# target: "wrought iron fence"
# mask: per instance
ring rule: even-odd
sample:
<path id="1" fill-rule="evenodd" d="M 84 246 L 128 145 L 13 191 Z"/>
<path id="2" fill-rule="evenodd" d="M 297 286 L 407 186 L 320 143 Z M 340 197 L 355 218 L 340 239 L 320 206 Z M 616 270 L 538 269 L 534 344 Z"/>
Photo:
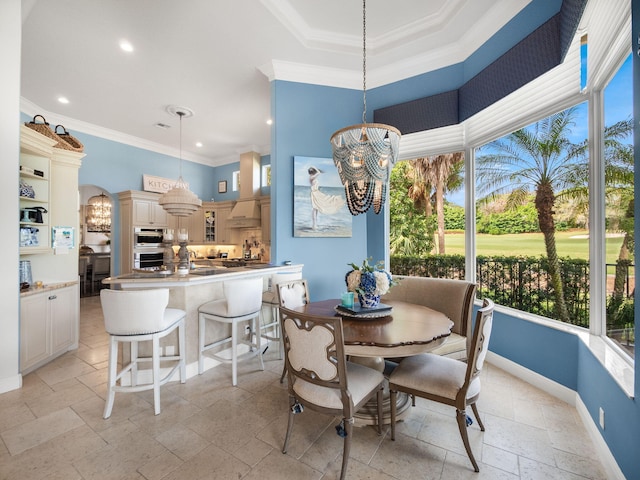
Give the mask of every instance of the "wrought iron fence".
<path id="1" fill-rule="evenodd" d="M 548 273 L 548 263 L 545 257 L 478 256 L 476 260 L 476 274 L 479 298 L 487 297 L 499 304 L 554 319 L 554 294 Z M 565 297 L 571 324 L 584 327 L 589 327 L 589 265 L 587 260 L 565 258 L 560 260 L 561 275 Z M 390 268 L 393 274 L 460 279 L 465 278 L 465 258 L 461 255 L 436 255 L 423 257 L 392 256 Z M 634 291 L 630 270 L 634 265 L 629 264 L 627 268 L 625 288 L 626 298 L 632 298 Z"/>

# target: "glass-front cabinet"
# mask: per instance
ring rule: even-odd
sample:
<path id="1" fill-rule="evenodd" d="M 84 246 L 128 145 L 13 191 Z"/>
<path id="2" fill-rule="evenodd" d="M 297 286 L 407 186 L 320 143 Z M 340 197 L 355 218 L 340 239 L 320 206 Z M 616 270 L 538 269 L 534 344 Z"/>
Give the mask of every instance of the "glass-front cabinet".
<path id="1" fill-rule="evenodd" d="M 208 207 L 203 203 L 204 215 L 205 226 L 204 239 L 205 243 L 215 243 L 216 239 L 216 212 L 214 208 Z"/>

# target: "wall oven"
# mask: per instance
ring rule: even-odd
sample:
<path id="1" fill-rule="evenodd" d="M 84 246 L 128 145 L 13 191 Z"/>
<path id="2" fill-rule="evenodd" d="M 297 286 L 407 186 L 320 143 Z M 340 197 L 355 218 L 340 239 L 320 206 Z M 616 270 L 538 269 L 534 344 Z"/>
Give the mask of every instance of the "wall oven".
<path id="1" fill-rule="evenodd" d="M 147 247 L 161 247 L 163 239 L 163 228 L 150 228 L 134 227 L 134 248 Z"/>
<path id="2" fill-rule="evenodd" d="M 134 249 L 134 258 L 133 267 L 137 269 L 150 269 L 154 267 L 159 267 L 163 266 L 164 248 L 155 248 L 151 247 L 149 248 L 140 248 Z"/>

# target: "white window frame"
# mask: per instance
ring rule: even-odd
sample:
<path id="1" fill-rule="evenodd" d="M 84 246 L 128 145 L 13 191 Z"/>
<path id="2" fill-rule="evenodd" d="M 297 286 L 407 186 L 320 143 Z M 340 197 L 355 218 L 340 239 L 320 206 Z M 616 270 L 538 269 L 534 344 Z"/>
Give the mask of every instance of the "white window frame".
<path id="1" fill-rule="evenodd" d="M 475 281 L 476 254 L 475 249 L 475 149 L 494 140 L 572 106 L 588 101 L 590 160 L 590 297 L 590 330 L 513 309 L 496 307 L 521 318 L 578 335 L 607 369 L 630 398 L 634 396 L 634 360 L 606 335 L 606 272 L 604 256 L 605 234 L 603 143 L 602 135 L 604 123 L 603 91 L 630 53 L 631 23 L 631 5 L 629 0 L 601 0 L 588 3 L 578 29 L 563 63 L 460 124 L 406 135 L 401 138 L 398 160 L 407 160 L 420 157 L 465 150 L 465 209 L 466 215 L 465 249 L 467 280 Z M 581 90 L 580 74 L 581 62 L 580 46 L 581 38 L 588 31 L 589 36 L 587 88 Z"/>

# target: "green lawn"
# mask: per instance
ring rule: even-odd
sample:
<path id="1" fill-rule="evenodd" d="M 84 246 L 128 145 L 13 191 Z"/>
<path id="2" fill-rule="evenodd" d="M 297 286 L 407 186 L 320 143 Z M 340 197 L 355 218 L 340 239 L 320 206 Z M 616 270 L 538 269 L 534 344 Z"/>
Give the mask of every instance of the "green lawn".
<path id="1" fill-rule="evenodd" d="M 478 255 L 512 255 L 535 256 L 546 255 L 542 233 L 531 233 L 529 234 L 513 234 L 499 235 L 477 234 L 476 239 L 476 249 Z M 589 242 L 586 231 L 571 231 L 569 232 L 556 232 L 556 240 L 557 250 L 560 257 L 580 258 L 589 259 Z M 464 233 L 451 233 L 445 235 L 445 246 L 447 254 L 464 254 Z M 606 263 L 615 263 L 622 241 L 622 237 L 606 238 Z"/>

